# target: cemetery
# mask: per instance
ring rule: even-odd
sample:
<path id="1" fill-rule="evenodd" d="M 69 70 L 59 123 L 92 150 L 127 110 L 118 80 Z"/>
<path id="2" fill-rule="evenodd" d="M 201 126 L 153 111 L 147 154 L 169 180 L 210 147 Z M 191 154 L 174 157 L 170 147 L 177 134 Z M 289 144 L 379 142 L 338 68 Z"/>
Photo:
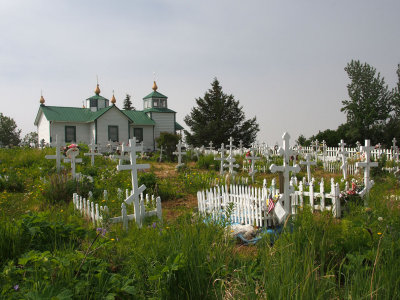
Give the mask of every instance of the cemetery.
<path id="1" fill-rule="evenodd" d="M 1 295 L 8 298 L 17 287 L 34 297 L 38 293 L 68 298 L 75 294 L 85 294 L 89 297 L 144 298 L 150 297 L 181 298 L 187 293 L 194 298 L 223 298 L 226 293 L 264 297 L 257 290 L 264 286 L 275 298 L 289 298 L 304 292 L 306 298 L 318 298 L 327 295 L 340 298 L 381 293 L 385 299 L 400 293 L 398 282 L 399 274 L 400 229 L 399 154 L 395 144 L 389 149 L 378 149 L 368 140 L 354 148 L 347 147 L 344 139 L 335 147 L 327 147 L 325 142 L 316 141 L 311 148 L 294 143 L 289 133 L 285 132 L 279 144 L 270 146 L 265 143 L 254 143 L 248 147 L 231 137 L 219 146 L 205 140 L 203 147 L 193 147 L 179 139 L 169 160 L 161 148 L 154 152 L 144 152 L 143 146 L 134 137 L 124 143 L 104 144 L 64 144 L 56 137 L 51 147 L 10 149 L 0 149 L 1 173 L 0 181 L 1 241 Z M 39 280 L 42 287 L 34 287 Z"/>

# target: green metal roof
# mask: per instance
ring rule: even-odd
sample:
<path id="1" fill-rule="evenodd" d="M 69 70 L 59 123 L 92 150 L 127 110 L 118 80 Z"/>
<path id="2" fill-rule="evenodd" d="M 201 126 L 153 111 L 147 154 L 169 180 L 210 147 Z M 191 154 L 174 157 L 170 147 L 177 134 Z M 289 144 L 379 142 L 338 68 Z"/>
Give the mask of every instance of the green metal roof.
<path id="1" fill-rule="evenodd" d="M 100 100 L 104 100 L 109 101 L 108 99 L 99 95 L 95 94 L 95 95 L 86 99 L 86 100 L 95 99 Z"/>
<path id="2" fill-rule="evenodd" d="M 114 105 L 103 108 L 93 112 L 88 108 L 67 107 L 49 106 L 41 105 L 35 120 L 35 125 L 37 125 L 39 120 L 38 120 L 41 110 L 47 119 L 47 120 L 51 121 L 66 122 L 84 122 L 82 123 L 92 122 L 98 118 L 113 107 L 118 108 Z"/>
<path id="3" fill-rule="evenodd" d="M 155 123 L 147 114 L 142 111 L 128 110 L 122 110 L 122 111 L 134 124 L 135 125 L 155 125 Z"/>
<path id="4" fill-rule="evenodd" d="M 175 131 L 178 130 L 183 130 L 184 129 L 179 123 L 175 122 Z"/>
<path id="5" fill-rule="evenodd" d="M 148 112 L 152 112 L 169 113 L 176 113 L 176 112 L 170 109 L 166 108 L 146 108 L 148 109 L 144 109 L 143 112 L 147 113 Z"/>
<path id="6" fill-rule="evenodd" d="M 143 99 L 154 98 L 166 98 L 168 97 L 156 91 L 153 91 L 153 92 L 143 98 Z"/>

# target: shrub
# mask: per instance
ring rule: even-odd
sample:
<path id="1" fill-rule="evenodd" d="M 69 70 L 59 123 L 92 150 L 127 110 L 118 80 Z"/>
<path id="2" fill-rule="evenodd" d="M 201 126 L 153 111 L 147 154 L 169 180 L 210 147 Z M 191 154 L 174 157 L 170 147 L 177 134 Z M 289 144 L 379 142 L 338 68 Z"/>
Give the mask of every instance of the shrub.
<path id="1" fill-rule="evenodd" d="M 209 155 L 204 155 L 200 156 L 197 162 L 196 161 L 196 166 L 201 169 L 209 169 L 211 168 L 215 170 L 219 170 L 219 161 L 215 161 L 214 158 L 215 157 L 211 154 Z"/>
<path id="2" fill-rule="evenodd" d="M 181 136 L 178 135 L 165 132 L 160 132 L 160 137 L 156 139 L 156 140 L 158 147 L 162 146 L 163 148 L 163 158 L 167 158 L 168 160 L 173 161 L 174 158 L 172 153 L 174 152 Z"/>

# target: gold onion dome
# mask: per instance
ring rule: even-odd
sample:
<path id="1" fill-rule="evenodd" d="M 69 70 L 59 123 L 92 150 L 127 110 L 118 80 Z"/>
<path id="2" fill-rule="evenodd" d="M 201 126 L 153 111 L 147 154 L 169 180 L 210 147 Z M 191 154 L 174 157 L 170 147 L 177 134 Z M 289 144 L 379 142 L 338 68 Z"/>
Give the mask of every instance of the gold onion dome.
<path id="1" fill-rule="evenodd" d="M 95 94 L 98 95 L 100 94 L 100 90 L 99 85 L 98 83 L 97 86 L 95 90 Z"/>
<path id="2" fill-rule="evenodd" d="M 45 103 L 45 99 L 44 99 L 43 95 L 41 95 L 40 100 L 40 104 L 44 104 Z"/>
<path id="3" fill-rule="evenodd" d="M 158 89 L 156 82 L 154 81 L 152 89 L 155 91 Z"/>
<path id="4" fill-rule="evenodd" d="M 116 103 L 116 99 L 114 95 L 114 92 L 111 100 L 111 103 L 114 104 Z"/>

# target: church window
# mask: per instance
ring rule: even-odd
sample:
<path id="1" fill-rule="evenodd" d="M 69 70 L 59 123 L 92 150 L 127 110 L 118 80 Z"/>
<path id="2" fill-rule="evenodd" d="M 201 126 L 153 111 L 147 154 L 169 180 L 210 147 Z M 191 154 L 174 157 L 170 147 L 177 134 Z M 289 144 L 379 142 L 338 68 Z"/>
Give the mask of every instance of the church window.
<path id="1" fill-rule="evenodd" d="M 154 107 L 158 107 L 159 106 L 158 103 L 159 105 L 159 100 L 158 99 L 154 99 L 153 101 L 153 105 Z"/>
<path id="2" fill-rule="evenodd" d="M 139 143 L 143 141 L 143 128 L 134 128 L 134 136 L 136 137 L 136 141 Z"/>
<path id="3" fill-rule="evenodd" d="M 65 142 L 68 143 L 72 142 L 76 142 L 76 126 L 65 126 Z"/>
<path id="4" fill-rule="evenodd" d="M 109 125 L 108 128 L 108 140 L 113 142 L 117 142 L 119 141 L 118 130 L 118 126 Z"/>
<path id="5" fill-rule="evenodd" d="M 98 99 L 90 99 L 90 107 L 98 107 Z"/>

